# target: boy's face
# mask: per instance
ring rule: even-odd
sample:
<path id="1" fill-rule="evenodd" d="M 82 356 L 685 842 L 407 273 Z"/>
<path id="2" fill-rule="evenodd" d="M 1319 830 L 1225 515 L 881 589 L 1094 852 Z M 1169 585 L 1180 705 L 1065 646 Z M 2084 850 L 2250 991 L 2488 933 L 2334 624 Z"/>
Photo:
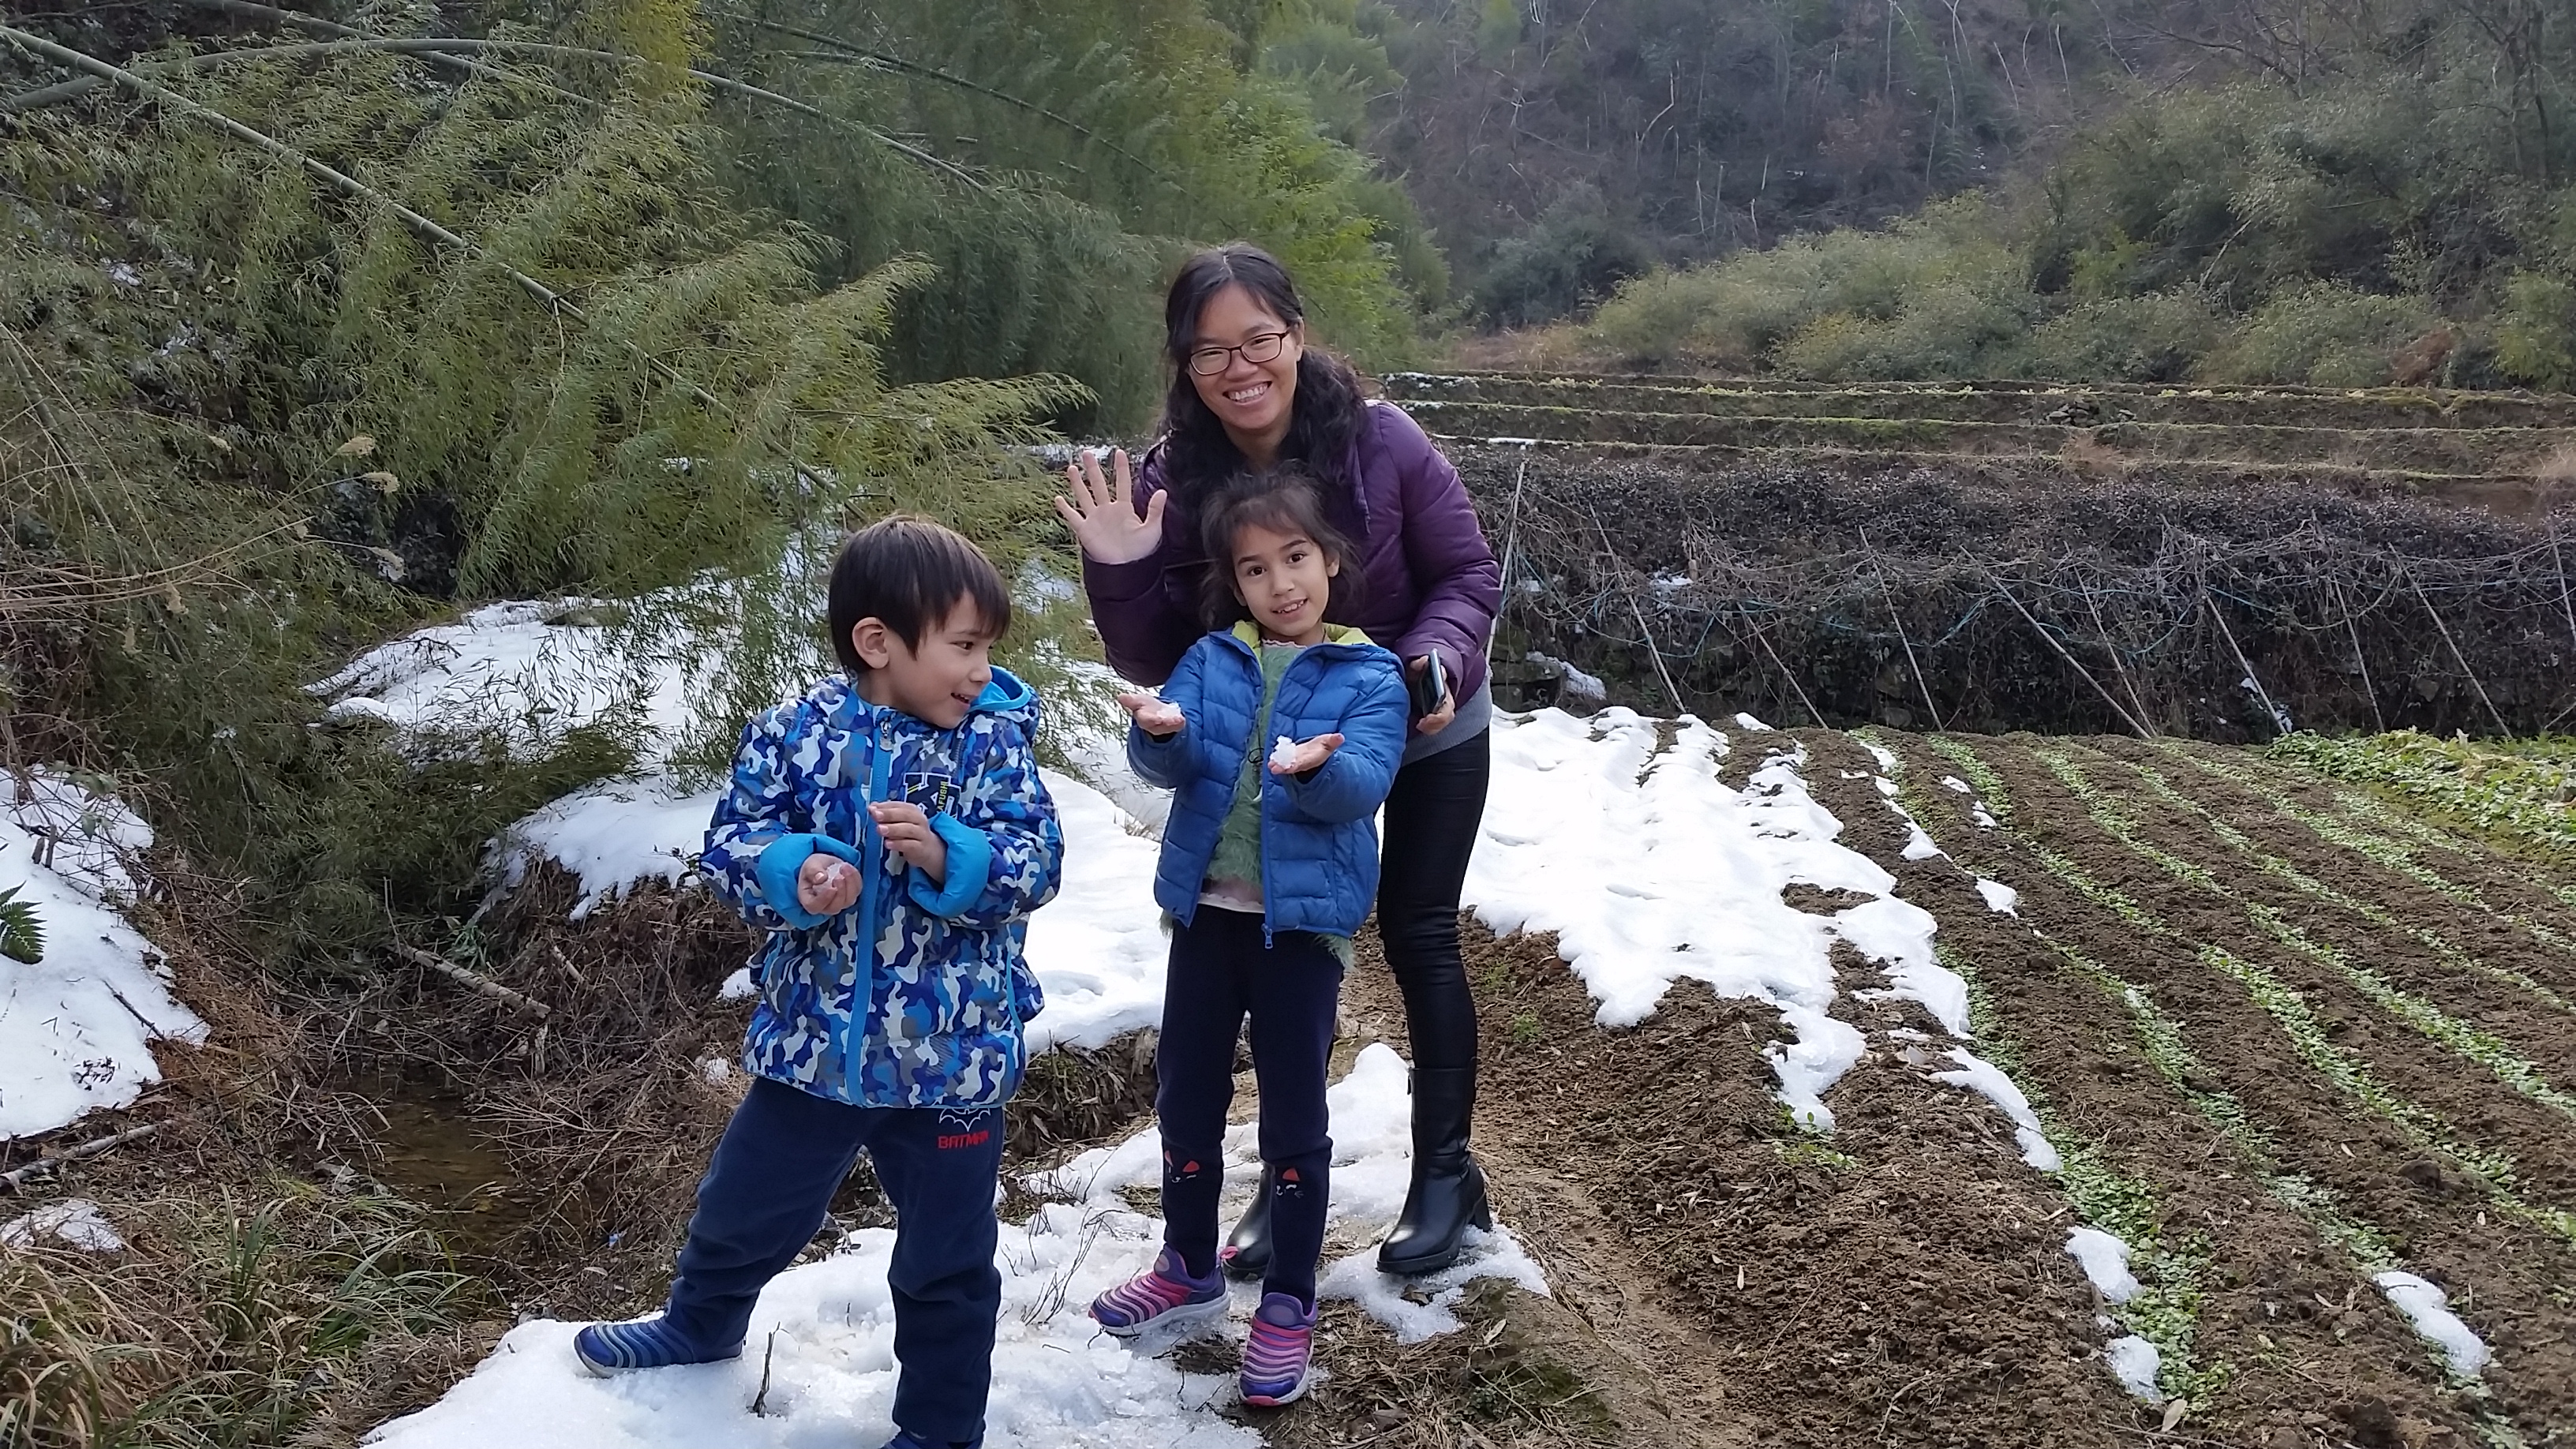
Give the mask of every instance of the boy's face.
<path id="1" fill-rule="evenodd" d="M 962 723 L 992 677 L 990 652 L 994 637 L 971 599 L 961 596 L 942 619 L 924 628 L 918 647 L 908 646 L 876 616 L 865 617 L 852 628 L 852 644 L 868 670 L 857 683 L 859 694 L 872 703 L 900 710 L 942 729 Z"/>

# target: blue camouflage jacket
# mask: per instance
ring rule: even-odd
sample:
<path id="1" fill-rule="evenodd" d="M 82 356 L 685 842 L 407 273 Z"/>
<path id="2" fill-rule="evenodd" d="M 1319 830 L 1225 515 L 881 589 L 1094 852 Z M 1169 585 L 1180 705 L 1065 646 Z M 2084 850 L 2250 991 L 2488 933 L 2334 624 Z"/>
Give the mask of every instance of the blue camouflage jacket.
<path id="1" fill-rule="evenodd" d="M 700 868 L 711 886 L 768 937 L 754 964 L 759 998 L 743 1050 L 746 1070 L 814 1094 L 868 1107 L 991 1107 L 1013 1095 L 1025 1066 L 1022 1024 L 1042 1008 L 1042 993 L 1023 956 L 1026 917 L 1058 889 L 1063 838 L 1032 753 L 1039 706 L 1033 690 L 997 668 L 965 722 L 944 731 L 906 713 L 869 704 L 842 677 L 829 678 L 801 700 L 766 711 L 748 726 L 706 840 Z M 948 848 L 944 888 L 885 848 L 863 805 L 870 801 L 907 800 L 922 807 Z M 858 865 L 864 886 L 855 906 L 829 919 L 802 910 L 795 887 L 799 869 L 818 851 Z"/>

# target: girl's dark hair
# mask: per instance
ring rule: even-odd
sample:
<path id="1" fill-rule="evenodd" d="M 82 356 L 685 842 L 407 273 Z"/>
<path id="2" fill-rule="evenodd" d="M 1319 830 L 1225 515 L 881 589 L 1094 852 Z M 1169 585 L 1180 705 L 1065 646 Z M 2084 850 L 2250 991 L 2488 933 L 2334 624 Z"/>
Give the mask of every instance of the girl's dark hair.
<path id="1" fill-rule="evenodd" d="M 1345 623 L 1358 602 L 1362 574 L 1348 539 L 1326 518 L 1321 488 L 1308 468 L 1293 462 L 1285 462 L 1266 471 L 1236 474 L 1214 490 L 1199 513 L 1199 530 L 1208 562 L 1201 604 L 1208 628 L 1224 629 L 1252 617 L 1233 589 L 1234 539 L 1241 528 L 1254 525 L 1308 538 L 1338 566 L 1324 610 L 1326 620 Z"/>
<path id="2" fill-rule="evenodd" d="M 1285 268 L 1265 250 L 1238 241 L 1196 254 L 1183 265 L 1166 296 L 1166 353 L 1174 369 L 1161 424 L 1164 478 L 1182 504 L 1195 509 L 1208 492 L 1246 467 L 1246 461 L 1197 392 L 1187 358 L 1198 342 L 1197 321 L 1208 302 L 1228 285 L 1238 285 L 1288 325 L 1303 323 L 1306 314 Z M 1289 430 L 1282 443 L 1278 461 L 1302 461 L 1320 478 L 1355 484 L 1340 477 L 1353 444 L 1366 424 L 1366 399 L 1358 374 L 1339 357 L 1309 343 L 1300 354 Z"/>
<path id="3" fill-rule="evenodd" d="M 973 542 L 935 521 L 915 515 L 892 515 L 848 537 L 834 563 L 828 583 L 827 624 L 836 657 L 853 680 L 869 668 L 857 654 L 851 636 L 857 622 L 876 616 L 910 649 L 918 651 L 925 632 L 940 625 L 961 600 L 972 603 L 986 632 L 996 639 L 1008 630 L 1013 612 L 1009 592 L 994 564 Z"/>

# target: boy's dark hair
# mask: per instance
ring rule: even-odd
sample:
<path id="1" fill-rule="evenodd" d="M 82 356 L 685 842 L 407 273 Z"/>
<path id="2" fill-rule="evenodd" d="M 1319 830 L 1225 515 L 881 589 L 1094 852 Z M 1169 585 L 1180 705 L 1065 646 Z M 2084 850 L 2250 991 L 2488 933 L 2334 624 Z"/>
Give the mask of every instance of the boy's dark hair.
<path id="1" fill-rule="evenodd" d="M 1350 542 L 1326 517 L 1321 486 L 1303 465 L 1288 461 L 1263 471 L 1237 474 L 1208 497 L 1199 520 L 1203 550 L 1209 562 L 1203 588 L 1202 608 L 1208 627 L 1221 630 L 1251 617 L 1234 590 L 1234 543 L 1237 532 L 1248 524 L 1310 539 L 1338 566 L 1325 607 L 1326 619 L 1346 623 L 1347 611 L 1357 605 L 1360 580 L 1358 562 Z"/>
<path id="2" fill-rule="evenodd" d="M 997 639 L 1010 626 L 1012 610 L 1008 589 L 990 559 L 968 539 L 935 521 L 916 515 L 894 515 L 849 536 L 834 562 L 828 585 L 827 624 L 834 652 L 845 671 L 854 677 L 867 670 L 852 644 L 851 632 L 860 620 L 876 617 L 910 649 L 918 650 L 924 633 L 943 621 L 961 598 L 971 601 L 988 632 Z"/>

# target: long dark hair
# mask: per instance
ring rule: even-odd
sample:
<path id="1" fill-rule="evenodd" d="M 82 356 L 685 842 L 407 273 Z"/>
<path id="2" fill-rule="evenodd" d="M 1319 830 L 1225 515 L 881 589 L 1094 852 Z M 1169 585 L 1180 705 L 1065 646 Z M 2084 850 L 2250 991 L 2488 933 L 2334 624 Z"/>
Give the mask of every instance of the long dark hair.
<path id="1" fill-rule="evenodd" d="M 1283 534 L 1306 536 L 1337 566 L 1323 614 L 1329 622 L 1347 622 L 1348 611 L 1357 605 L 1362 576 L 1349 541 L 1327 520 L 1320 487 L 1311 471 L 1297 462 L 1284 462 L 1268 470 L 1236 474 L 1210 490 L 1197 522 L 1208 563 L 1202 587 L 1202 611 L 1209 629 L 1225 629 L 1251 616 L 1235 592 L 1232 572 L 1235 535 L 1244 526 L 1261 526 Z"/>
<path id="2" fill-rule="evenodd" d="M 1197 320 L 1208 302 L 1228 285 L 1238 285 L 1288 325 L 1302 324 L 1306 316 L 1286 269 L 1265 250 L 1238 241 L 1198 253 L 1183 264 L 1166 297 L 1166 352 L 1174 370 L 1161 423 L 1164 478 L 1182 503 L 1196 510 L 1207 493 L 1245 468 L 1247 461 L 1199 395 L 1188 367 L 1188 354 L 1198 343 Z M 1366 399 L 1358 374 L 1339 357 L 1310 343 L 1301 352 L 1289 428 L 1280 448 L 1279 461 L 1303 461 L 1318 479 L 1354 484 L 1342 477 L 1349 451 L 1366 423 Z"/>

